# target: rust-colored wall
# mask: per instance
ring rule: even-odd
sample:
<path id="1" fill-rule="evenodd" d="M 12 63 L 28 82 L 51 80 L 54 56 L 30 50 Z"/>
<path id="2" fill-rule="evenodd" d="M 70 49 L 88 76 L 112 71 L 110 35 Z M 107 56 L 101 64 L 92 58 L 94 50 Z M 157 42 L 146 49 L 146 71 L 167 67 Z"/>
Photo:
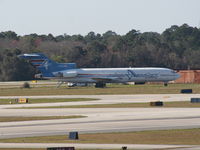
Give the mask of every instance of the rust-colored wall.
<path id="1" fill-rule="evenodd" d="M 194 83 L 200 83 L 200 70 L 196 70 L 195 75 L 195 79 Z"/>
<path id="2" fill-rule="evenodd" d="M 176 82 L 174 83 L 200 83 L 200 70 L 181 70 L 177 72 L 182 76 L 178 79 L 174 81 Z"/>

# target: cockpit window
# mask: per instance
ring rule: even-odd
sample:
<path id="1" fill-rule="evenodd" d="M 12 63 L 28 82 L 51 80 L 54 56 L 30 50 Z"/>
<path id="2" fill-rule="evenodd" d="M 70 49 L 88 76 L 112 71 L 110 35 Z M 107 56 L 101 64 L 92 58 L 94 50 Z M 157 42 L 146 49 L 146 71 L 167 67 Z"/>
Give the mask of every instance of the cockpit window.
<path id="1" fill-rule="evenodd" d="M 171 73 L 178 73 L 176 71 L 172 70 Z"/>

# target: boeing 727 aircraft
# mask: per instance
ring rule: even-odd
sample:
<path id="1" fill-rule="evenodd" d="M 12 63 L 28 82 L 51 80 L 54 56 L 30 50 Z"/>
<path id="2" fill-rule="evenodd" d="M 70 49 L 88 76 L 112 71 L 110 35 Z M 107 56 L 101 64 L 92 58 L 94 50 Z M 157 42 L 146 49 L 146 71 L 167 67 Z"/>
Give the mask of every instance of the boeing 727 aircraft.
<path id="1" fill-rule="evenodd" d="M 167 68 L 158 68 L 154 67 L 138 68 L 76 68 L 76 64 L 74 63 L 58 63 L 51 60 L 47 58 L 44 54 L 40 53 L 34 53 L 32 54 L 23 54 L 18 56 L 22 58 L 29 60 L 41 73 L 40 74 L 36 74 L 36 78 L 52 79 L 56 79 L 62 83 L 63 82 L 82 83 L 94 83 L 97 85 L 94 87 L 105 87 L 107 82 L 108 83 L 117 83 L 138 82 L 164 82 L 165 86 L 170 81 L 178 79 L 180 76 L 179 74 L 172 70 Z"/>

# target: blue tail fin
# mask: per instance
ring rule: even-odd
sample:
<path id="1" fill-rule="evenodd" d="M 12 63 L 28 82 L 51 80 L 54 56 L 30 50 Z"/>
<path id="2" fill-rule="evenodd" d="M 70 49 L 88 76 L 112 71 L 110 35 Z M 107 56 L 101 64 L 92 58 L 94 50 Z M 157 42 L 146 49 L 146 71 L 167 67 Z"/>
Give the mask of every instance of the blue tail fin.
<path id="1" fill-rule="evenodd" d="M 54 77 L 53 72 L 57 72 L 69 69 L 74 69 L 76 68 L 76 64 L 74 63 L 58 63 L 51 60 L 43 54 L 41 53 L 34 53 L 30 54 L 23 54 L 18 56 L 18 57 L 23 58 L 27 60 L 41 72 L 43 77 Z"/>

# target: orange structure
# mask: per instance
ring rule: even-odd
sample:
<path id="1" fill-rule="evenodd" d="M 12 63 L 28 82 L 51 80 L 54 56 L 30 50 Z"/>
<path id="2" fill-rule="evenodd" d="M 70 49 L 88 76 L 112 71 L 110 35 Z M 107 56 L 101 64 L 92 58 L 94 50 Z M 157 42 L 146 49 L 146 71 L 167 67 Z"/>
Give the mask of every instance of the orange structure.
<path id="1" fill-rule="evenodd" d="M 200 83 L 200 70 L 179 70 L 181 71 L 177 71 L 181 76 L 179 79 L 175 80 L 175 83 Z"/>

